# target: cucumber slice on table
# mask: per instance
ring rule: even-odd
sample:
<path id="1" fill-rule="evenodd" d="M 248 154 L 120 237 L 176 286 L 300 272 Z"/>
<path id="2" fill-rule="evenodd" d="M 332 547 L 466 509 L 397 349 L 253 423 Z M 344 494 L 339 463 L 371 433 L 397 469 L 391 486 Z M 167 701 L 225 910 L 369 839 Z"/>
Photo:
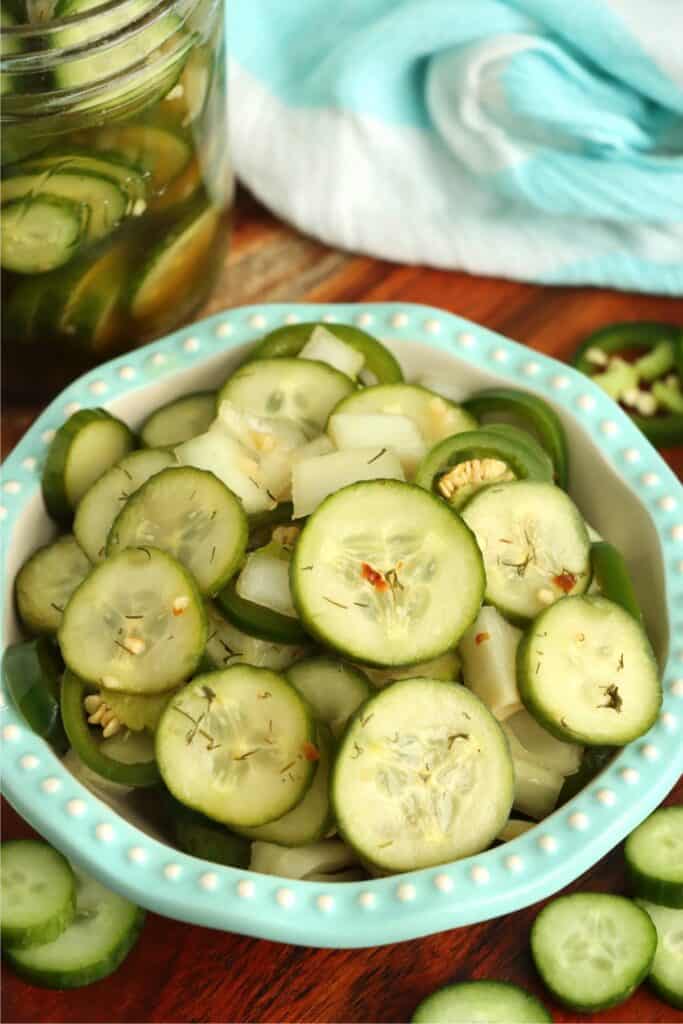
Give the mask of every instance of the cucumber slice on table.
<path id="1" fill-rule="evenodd" d="M 683 910 L 662 906 L 639 899 L 638 904 L 648 913 L 656 928 L 658 937 L 657 948 L 648 980 L 659 996 L 671 1006 L 683 1010 Z"/>
<path id="2" fill-rule="evenodd" d="M 368 333 L 350 325 L 313 322 L 286 326 L 269 333 L 250 351 L 249 360 L 272 358 L 291 358 L 297 356 L 309 341 L 316 328 L 323 328 L 341 341 L 361 354 L 364 358 L 364 370 L 373 374 L 379 384 L 392 384 L 402 382 L 403 376 L 399 363 L 388 349 Z"/>
<path id="3" fill-rule="evenodd" d="M 190 162 L 192 151 L 188 142 L 180 135 L 154 125 L 129 123 L 120 125 L 105 126 L 88 135 L 88 142 L 95 150 L 118 154 L 122 159 L 143 169 L 149 177 L 150 191 L 156 193 L 164 188 L 182 172 Z"/>
<path id="4" fill-rule="evenodd" d="M 61 625 L 64 608 L 72 594 L 91 569 L 89 560 L 72 535 L 68 534 L 39 549 L 24 563 L 15 580 L 15 592 L 18 612 L 23 624 L 33 634 L 55 634 Z"/>
<path id="5" fill-rule="evenodd" d="M 253 360 L 244 365 L 225 382 L 218 395 L 218 406 L 223 401 L 230 401 L 238 410 L 257 416 L 290 419 L 300 425 L 311 438 L 324 431 L 329 414 L 341 399 L 355 389 L 350 378 L 327 365 L 303 359 L 268 359 Z"/>
<path id="6" fill-rule="evenodd" d="M 299 804 L 281 818 L 255 828 L 240 830 L 248 838 L 289 847 L 301 846 L 320 840 L 328 833 L 333 821 L 330 808 L 329 782 L 334 750 L 334 743 L 331 733 L 325 725 L 318 721 L 316 745 L 319 756 L 318 764 L 312 784 Z"/>
<path id="7" fill-rule="evenodd" d="M 300 617 L 307 629 L 322 641 L 351 659 L 381 666 L 410 664 L 436 657 L 453 647 L 479 610 L 485 582 L 480 552 L 471 531 L 443 502 L 416 486 L 393 481 L 381 480 L 350 485 L 327 498 L 306 523 L 298 539 L 291 563 L 292 594 Z"/>
<path id="8" fill-rule="evenodd" d="M 240 502 L 228 488 L 210 472 L 189 467 L 167 468 L 148 479 L 126 502 L 111 528 L 107 544 L 107 554 L 112 555 L 127 547 L 153 546 L 165 551 L 177 558 L 193 575 L 203 593 L 214 594 L 233 576 L 244 556 L 248 534 L 247 518 Z"/>
<path id="9" fill-rule="evenodd" d="M 167 451 L 153 450 L 132 452 L 102 475 L 85 494 L 78 504 L 74 518 L 73 527 L 76 538 L 92 563 L 100 561 L 105 557 L 107 541 L 112 525 L 128 498 L 153 476 L 176 463 L 173 455 Z"/>
<path id="10" fill-rule="evenodd" d="M 594 579 L 602 596 L 617 603 L 633 616 L 637 622 L 642 623 L 643 617 L 625 561 L 618 549 L 604 541 L 591 543 L 591 559 Z"/>
<path id="11" fill-rule="evenodd" d="M 548 989 L 562 1003 L 581 1012 L 593 1012 L 617 1005 L 626 1000 L 649 973 L 657 945 L 657 932 L 646 912 L 624 897 L 599 893 L 579 893 L 555 899 L 538 914 L 531 931 L 531 950 L 535 965 Z"/>
<path id="12" fill-rule="evenodd" d="M 650 902 L 683 909 L 683 806 L 672 806 L 658 809 L 627 838 L 624 851 L 628 878 L 633 892 Z M 680 938 L 683 944 L 683 930 Z"/>
<path id="13" fill-rule="evenodd" d="M 144 911 L 107 889 L 75 867 L 76 881 L 76 908 L 74 920 L 54 941 L 24 949 L 6 948 L 3 952 L 11 967 L 21 976 L 33 984 L 49 988 L 64 989 L 84 986 L 107 976 L 117 969 L 134 945 L 144 922 Z"/>
<path id="14" fill-rule="evenodd" d="M 261 825 L 284 816 L 303 799 L 314 778 L 318 754 L 315 744 L 315 724 L 310 710 L 294 688 L 282 677 L 268 670 L 239 665 L 197 677 L 177 694 L 164 713 L 156 734 L 156 750 L 159 769 L 166 785 L 176 799 L 212 819 L 239 828 Z"/>
<path id="15" fill-rule="evenodd" d="M 513 770 L 507 743 L 498 723 L 480 701 L 460 684 L 421 679 L 402 680 L 376 694 L 355 713 L 342 739 L 332 774 L 332 802 L 341 835 L 367 861 L 387 871 L 406 871 L 435 865 L 477 853 L 489 846 L 508 820 L 513 798 Z"/>
<path id="16" fill-rule="evenodd" d="M 152 749 L 139 751 L 131 742 L 131 756 L 121 756 L 120 743 L 114 744 L 115 737 L 105 741 L 99 740 L 87 724 L 84 700 L 90 688 L 73 673 L 67 670 L 64 675 L 61 696 L 62 720 L 72 748 L 83 763 L 100 777 L 123 786 L 132 787 L 147 787 L 159 783 L 159 774 Z"/>
<path id="17" fill-rule="evenodd" d="M 57 938 L 75 917 L 76 889 L 74 874 L 67 860 L 59 853 L 44 842 L 29 839 L 4 841 L 0 848 L 0 889 L 2 898 L 0 916 L 3 946 L 15 950 L 50 942 Z"/>
<path id="18" fill-rule="evenodd" d="M 244 663 L 257 667 L 267 668 L 277 672 L 285 671 L 306 653 L 306 648 L 299 645 L 281 644 L 259 638 L 244 632 L 223 616 L 217 606 L 212 602 L 207 602 L 206 607 L 209 625 L 209 634 L 204 654 L 213 669 L 226 668 L 235 664 Z"/>
<path id="19" fill-rule="evenodd" d="M 5 649 L 2 662 L 3 679 L 12 700 L 33 731 L 45 738 L 58 753 L 66 752 L 68 745 L 60 717 L 59 698 L 60 677 L 62 669 L 61 660 L 53 644 L 44 636 L 37 639 L 12 645 Z"/>
<path id="20" fill-rule="evenodd" d="M 140 438 L 143 445 L 150 448 L 171 447 L 191 439 L 207 431 L 216 416 L 216 393 L 212 391 L 202 391 L 179 397 L 159 408 L 147 418 L 140 429 Z"/>
<path id="21" fill-rule="evenodd" d="M 82 409 L 71 415 L 55 435 L 50 445 L 42 476 L 42 492 L 49 514 L 58 521 L 70 521 L 75 507 L 94 482 L 113 465 L 120 461 L 135 445 L 134 435 L 125 424 L 102 409 Z"/>
<path id="22" fill-rule="evenodd" d="M 3 176 L 0 191 L 3 206 L 14 200 L 24 200 L 26 211 L 35 203 L 57 200 L 79 208 L 79 223 L 83 222 L 82 240 L 91 242 L 109 235 L 129 212 L 130 202 L 128 195 L 118 180 L 99 173 L 81 171 L 69 172 L 50 167 L 32 172 L 24 170 L 23 165 L 19 165 Z M 47 216 L 48 210 L 43 210 L 40 214 Z M 37 268 L 45 271 L 49 267 Z"/>
<path id="23" fill-rule="evenodd" d="M 518 481 L 488 487 L 475 494 L 462 510 L 462 517 L 475 535 L 483 556 L 486 573 L 486 600 L 512 619 L 522 621 L 533 618 L 554 602 L 569 595 L 581 594 L 588 588 L 591 578 L 590 543 L 584 522 L 576 506 L 563 491 L 549 483 Z"/>
<path id="24" fill-rule="evenodd" d="M 335 414 L 355 414 L 382 413 L 406 416 L 416 423 L 425 442 L 430 445 L 459 432 L 476 429 L 477 423 L 473 416 L 457 405 L 425 388 L 410 384 L 393 384 L 372 386 L 353 392 L 333 409 Z"/>
<path id="25" fill-rule="evenodd" d="M 193 578 L 179 562 L 158 549 L 146 547 L 127 549 L 97 565 L 68 602 L 59 634 L 59 642 L 66 665 L 86 681 L 114 690 L 141 695 L 158 693 L 171 689 L 192 675 L 202 655 L 206 641 L 207 627 L 203 603 Z"/>
<path id="26" fill-rule="evenodd" d="M 329 727 L 335 737 L 339 737 L 343 731 L 348 720 L 361 704 L 371 696 L 372 690 L 367 678 L 359 669 L 328 657 L 321 656 L 304 659 L 293 665 L 287 672 L 287 678 L 311 706 L 318 721 L 323 722 Z"/>
<path id="27" fill-rule="evenodd" d="M 192 856 L 217 863 L 240 868 L 248 868 L 250 859 L 250 842 L 245 838 L 230 832 L 223 826 L 190 809 L 169 796 L 171 827 L 172 835 L 178 847 Z"/>
<path id="28" fill-rule="evenodd" d="M 132 284 L 129 302 L 129 313 L 136 319 L 148 319 L 165 312 L 175 304 L 184 299 L 197 280 L 198 275 L 208 272 L 204 261 L 217 233 L 222 211 L 201 201 L 180 221 L 176 223 L 152 249 Z"/>
<path id="29" fill-rule="evenodd" d="M 560 739 L 597 746 L 623 746 L 646 732 L 657 718 L 662 698 L 657 665 L 646 634 L 628 613 L 619 606 L 601 597 L 584 595 L 560 601 L 534 620 L 519 646 L 517 656 L 517 679 L 522 700 L 539 723 Z"/>
<path id="30" fill-rule="evenodd" d="M 425 998 L 416 1009 L 412 1018 L 413 1024 L 475 1024 L 480 1021 L 490 1024 L 533 1024 L 552 1023 L 552 1016 L 536 998 L 517 985 L 498 981 L 479 980 L 446 985 Z"/>
<path id="31" fill-rule="evenodd" d="M 85 208 L 80 203 L 55 195 L 44 194 L 33 197 L 27 197 L 7 202 L 3 201 L 2 208 L 3 229 L 0 250 L 0 263 L 4 269 L 23 274 L 42 274 L 61 266 L 70 260 L 86 238 L 88 222 Z"/>

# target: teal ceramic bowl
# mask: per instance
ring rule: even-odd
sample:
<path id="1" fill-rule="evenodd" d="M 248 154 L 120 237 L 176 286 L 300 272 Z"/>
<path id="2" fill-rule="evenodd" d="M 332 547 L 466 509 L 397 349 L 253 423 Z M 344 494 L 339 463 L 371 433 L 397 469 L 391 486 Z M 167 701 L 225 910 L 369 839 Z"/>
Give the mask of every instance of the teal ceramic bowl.
<path id="1" fill-rule="evenodd" d="M 4 643 L 19 638 L 12 597 L 13 576 L 29 553 L 54 533 L 40 496 L 40 468 L 52 434 L 69 414 L 81 407 L 103 405 L 136 426 L 152 408 L 184 392 L 217 386 L 244 355 L 244 348 L 267 331 L 287 323 L 317 319 L 359 324 L 385 340 L 402 362 L 407 378 L 436 380 L 455 397 L 496 382 L 536 392 L 555 405 L 567 428 L 572 454 L 571 491 L 591 524 L 626 553 L 664 676 L 664 701 L 660 717 L 649 733 L 628 747 L 577 797 L 520 838 L 461 861 L 385 879 L 333 885 L 291 881 L 221 866 L 185 855 L 162 842 L 139 806 L 102 801 L 76 780 L 39 737 L 31 732 L 4 695 L 1 709 L 2 788 L 9 801 L 47 839 L 102 882 L 140 904 L 169 917 L 274 940 L 314 946 L 357 947 L 394 942 L 492 918 L 545 898 L 589 868 L 653 810 L 683 771 L 683 490 L 678 480 L 624 413 L 589 380 L 567 367 L 467 321 L 432 308 L 402 304 L 280 305 L 235 309 L 213 317 L 96 369 L 69 386 L 41 415 L 5 463 L 0 501 L 4 537 Z"/>

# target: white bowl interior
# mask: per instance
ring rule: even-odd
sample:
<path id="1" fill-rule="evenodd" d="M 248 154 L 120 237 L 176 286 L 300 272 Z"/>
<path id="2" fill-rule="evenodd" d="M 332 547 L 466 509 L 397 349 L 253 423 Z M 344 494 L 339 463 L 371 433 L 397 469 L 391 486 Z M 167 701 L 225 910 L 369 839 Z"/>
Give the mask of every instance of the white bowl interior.
<path id="1" fill-rule="evenodd" d="M 592 438 L 570 415 L 559 409 L 569 440 L 571 455 L 571 493 L 587 520 L 603 537 L 616 545 L 625 555 L 646 620 L 647 629 L 660 665 L 664 665 L 668 653 L 669 629 L 661 548 L 654 523 L 634 492 L 625 484 Z M 175 397 L 194 390 L 218 388 L 230 371 L 242 361 L 249 346 L 243 344 L 117 399 L 106 407 L 136 429 L 152 410 Z M 427 347 L 417 342 L 385 341 L 399 359 L 408 380 L 419 380 L 425 373 L 442 380 L 464 397 L 481 388 L 507 381 L 440 350 Z M 47 517 L 39 492 L 28 502 L 14 533 L 7 559 L 5 634 L 8 644 L 21 638 L 11 593 L 15 574 L 28 556 L 39 546 L 49 541 L 57 530 Z M 163 831 L 154 812 L 154 802 L 145 799 L 144 791 L 123 794 L 92 785 L 93 791 L 119 813 L 147 833 L 163 839 Z"/>

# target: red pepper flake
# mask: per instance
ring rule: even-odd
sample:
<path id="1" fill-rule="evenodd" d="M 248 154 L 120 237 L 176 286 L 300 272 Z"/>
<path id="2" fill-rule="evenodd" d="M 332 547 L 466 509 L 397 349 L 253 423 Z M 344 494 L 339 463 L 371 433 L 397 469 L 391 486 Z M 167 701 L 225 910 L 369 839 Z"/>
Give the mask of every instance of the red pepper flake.
<path id="1" fill-rule="evenodd" d="M 320 758 L 320 752 L 316 746 L 307 741 L 303 745 L 302 749 L 305 759 L 312 762 L 318 761 Z"/>
<path id="2" fill-rule="evenodd" d="M 383 592 L 389 589 L 389 584 L 382 573 L 375 569 L 364 561 L 361 566 L 361 577 L 372 585 L 378 591 Z"/>
<path id="3" fill-rule="evenodd" d="M 577 577 L 571 573 L 566 571 L 553 577 L 552 582 L 566 594 L 570 593 L 576 585 Z"/>
<path id="4" fill-rule="evenodd" d="M 477 646 L 489 640 L 490 638 L 490 632 L 481 632 L 475 635 L 475 642 Z"/>

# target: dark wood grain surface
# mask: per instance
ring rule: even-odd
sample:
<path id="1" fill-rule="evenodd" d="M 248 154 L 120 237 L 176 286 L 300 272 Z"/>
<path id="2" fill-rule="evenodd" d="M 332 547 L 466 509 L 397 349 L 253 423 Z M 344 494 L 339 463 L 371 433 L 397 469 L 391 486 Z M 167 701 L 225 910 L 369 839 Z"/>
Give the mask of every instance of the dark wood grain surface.
<path id="1" fill-rule="evenodd" d="M 11 1022 L 360 1022 L 406 1021 L 421 998 L 446 981 L 490 977 L 522 983 L 546 1002 L 558 1022 L 575 1021 L 579 1017 L 552 1004 L 536 977 L 528 952 L 528 931 L 540 904 L 500 919 L 411 942 L 365 950 L 343 951 L 313 950 L 261 941 L 190 926 L 149 915 L 139 944 L 114 976 L 86 989 L 63 993 L 40 990 L 18 980 L 3 966 L 2 1021 Z M 233 247 L 212 300 L 201 316 L 230 306 L 269 301 L 414 301 L 450 310 L 563 360 L 589 331 L 619 319 L 660 319 L 683 324 L 683 301 L 594 289 L 553 288 L 389 263 L 330 249 L 283 226 L 247 196 L 240 196 Z M 669 1008 L 643 986 L 625 1005 L 580 1020 L 646 1024 L 683 1022 L 683 1014 Z M 620 847 L 601 861 L 569 889 L 622 891 L 623 865 Z M 38 407 L 6 405 L 3 409 L 3 453 L 8 453 L 39 412 Z M 2 826 L 4 839 L 32 834 L 29 827 L 4 803 Z M 683 475 L 683 448 L 663 453 L 678 475 Z M 666 802 L 683 804 L 683 785 L 681 781 Z"/>

